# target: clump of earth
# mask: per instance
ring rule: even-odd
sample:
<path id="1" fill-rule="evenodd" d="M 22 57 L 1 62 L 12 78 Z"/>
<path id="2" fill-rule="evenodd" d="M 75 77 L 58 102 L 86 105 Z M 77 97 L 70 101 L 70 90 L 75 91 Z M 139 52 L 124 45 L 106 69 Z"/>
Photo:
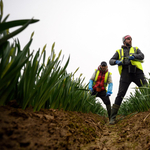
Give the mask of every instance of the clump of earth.
<path id="1" fill-rule="evenodd" d="M 24 110 L 19 107 L 15 102 L 8 103 L 8 105 L 0 107 L 0 149 L 3 150 L 53 150 L 150 150 L 150 110 L 146 112 L 134 113 L 124 117 L 117 117 L 117 124 L 113 125 L 108 125 L 108 117 L 98 115 L 98 114 L 67 111 L 55 109 L 42 109 L 39 111 L 33 112 L 33 108 L 27 108 Z"/>

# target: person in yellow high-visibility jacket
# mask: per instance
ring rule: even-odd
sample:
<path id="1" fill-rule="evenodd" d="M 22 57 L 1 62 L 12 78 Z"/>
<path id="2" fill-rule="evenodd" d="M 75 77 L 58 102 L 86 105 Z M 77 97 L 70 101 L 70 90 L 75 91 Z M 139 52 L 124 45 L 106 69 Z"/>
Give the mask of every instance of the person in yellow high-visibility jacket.
<path id="1" fill-rule="evenodd" d="M 92 95 L 97 95 L 95 96 L 101 98 L 106 106 L 107 110 L 108 116 L 110 119 L 111 109 L 111 105 L 109 97 L 112 93 L 113 84 L 112 81 L 112 73 L 108 72 L 108 67 L 106 62 L 104 61 L 99 65 L 98 69 L 95 70 L 91 78 L 90 77 L 89 86 L 89 90 L 90 90 Z M 108 88 L 107 90 L 107 86 L 108 84 Z"/>
<path id="2" fill-rule="evenodd" d="M 140 87 L 146 84 L 147 82 L 143 72 L 143 70 L 141 62 L 143 62 L 144 56 L 144 55 L 138 47 L 132 47 L 132 39 L 130 35 L 127 35 L 123 37 L 123 43 L 124 45 L 118 50 L 116 52 L 110 60 L 109 63 L 111 65 L 118 65 L 118 68 L 120 76 L 120 81 L 118 93 L 114 103 L 112 107 L 111 112 L 110 120 L 109 124 L 115 124 L 116 122 L 116 116 L 121 104 L 124 97 L 131 82 L 133 82 L 139 87 Z"/>

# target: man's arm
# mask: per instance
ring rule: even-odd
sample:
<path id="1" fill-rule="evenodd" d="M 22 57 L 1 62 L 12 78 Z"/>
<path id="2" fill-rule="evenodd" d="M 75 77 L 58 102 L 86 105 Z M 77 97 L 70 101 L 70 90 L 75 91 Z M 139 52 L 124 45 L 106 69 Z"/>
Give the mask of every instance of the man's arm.
<path id="1" fill-rule="evenodd" d="M 110 96 L 112 93 L 113 85 L 112 81 L 112 77 L 113 76 L 109 75 L 108 80 L 108 87 L 107 91 L 106 96 Z"/>
<path id="2" fill-rule="evenodd" d="M 116 63 L 115 64 L 116 60 L 118 60 L 119 59 L 119 55 L 117 51 L 110 60 L 109 63 L 111 65 L 115 65 Z"/>
<path id="3" fill-rule="evenodd" d="M 138 47 L 137 52 L 138 53 L 132 55 L 136 58 L 135 59 L 143 60 L 144 59 L 144 55 Z"/>
<path id="4" fill-rule="evenodd" d="M 89 81 L 89 89 L 92 93 L 93 91 L 93 83 L 95 79 L 95 75 L 96 73 L 95 71 Z"/>
<path id="5" fill-rule="evenodd" d="M 110 74 L 108 78 L 108 84 L 110 83 L 114 83 L 112 81 L 112 75 Z"/>
<path id="6" fill-rule="evenodd" d="M 96 71 L 95 71 L 90 79 L 91 80 L 95 81 L 93 80 L 95 80 Z"/>

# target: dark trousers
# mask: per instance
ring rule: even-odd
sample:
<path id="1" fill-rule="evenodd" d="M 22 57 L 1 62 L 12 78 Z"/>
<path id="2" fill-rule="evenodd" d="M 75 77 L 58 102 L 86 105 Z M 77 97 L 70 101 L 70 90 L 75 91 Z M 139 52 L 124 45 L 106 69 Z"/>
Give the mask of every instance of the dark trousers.
<path id="1" fill-rule="evenodd" d="M 119 105 L 120 106 L 125 95 L 129 86 L 131 83 L 132 82 L 134 82 L 138 87 L 142 87 L 140 86 L 147 84 L 147 82 L 144 75 L 143 71 L 138 71 L 140 72 L 136 73 L 131 74 L 133 73 L 128 73 L 128 70 L 127 69 L 123 69 L 122 72 L 120 79 L 119 89 L 118 92 L 117 96 L 115 100 L 115 104 Z"/>
<path id="2" fill-rule="evenodd" d="M 110 105 L 110 101 L 109 96 L 106 96 L 106 91 L 105 90 L 100 92 L 93 91 L 91 95 L 97 95 L 95 96 L 101 98 L 104 104 L 106 105 Z"/>

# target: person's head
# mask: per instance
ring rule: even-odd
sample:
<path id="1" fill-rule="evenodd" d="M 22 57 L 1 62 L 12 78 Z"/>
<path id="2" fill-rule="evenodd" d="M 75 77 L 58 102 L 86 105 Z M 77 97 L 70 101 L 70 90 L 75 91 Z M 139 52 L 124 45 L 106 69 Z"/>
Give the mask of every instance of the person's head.
<path id="1" fill-rule="evenodd" d="M 122 38 L 123 42 L 124 45 L 127 46 L 132 46 L 132 37 L 129 35 L 127 35 Z"/>
<path id="2" fill-rule="evenodd" d="M 100 65 L 100 69 L 103 71 L 106 71 L 108 67 L 106 62 L 104 61 L 102 61 Z"/>

